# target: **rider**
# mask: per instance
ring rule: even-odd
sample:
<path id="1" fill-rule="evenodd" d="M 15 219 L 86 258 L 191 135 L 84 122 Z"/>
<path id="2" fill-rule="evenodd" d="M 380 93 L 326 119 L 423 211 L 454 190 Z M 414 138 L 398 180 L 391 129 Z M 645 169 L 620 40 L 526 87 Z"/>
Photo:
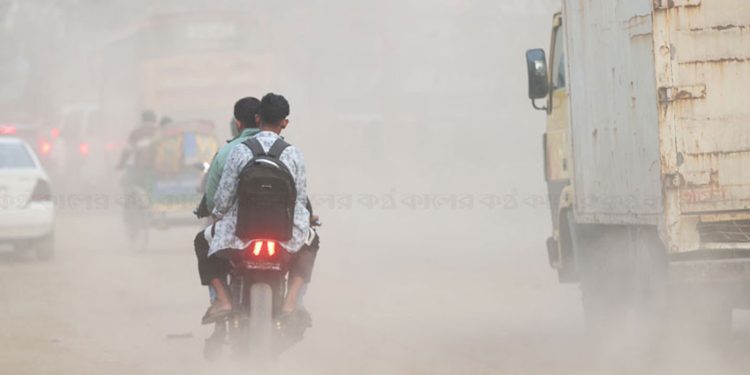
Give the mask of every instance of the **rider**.
<path id="1" fill-rule="evenodd" d="M 137 166 L 142 158 L 139 154 L 143 151 L 149 148 L 151 143 L 156 135 L 158 130 L 156 126 L 157 119 L 155 113 L 150 110 L 144 110 L 141 115 L 141 121 L 140 125 L 131 131 L 128 136 L 127 145 L 122 153 L 118 164 L 118 168 L 124 168 L 132 156 L 135 160 Z"/>
<path id="2" fill-rule="evenodd" d="M 159 123 L 159 127 L 162 129 L 166 128 L 168 126 L 174 122 L 171 117 L 165 116 L 164 116 L 160 119 Z"/>
<path id="3" fill-rule="evenodd" d="M 153 175 L 153 142 L 158 136 L 159 131 L 156 125 L 157 118 L 152 110 L 144 110 L 141 115 L 141 124 L 130 132 L 128 136 L 127 144 L 122 153 L 116 169 L 124 171 L 120 183 L 127 195 L 123 219 L 128 223 L 135 223 L 139 220 L 138 216 L 146 202 L 137 191 L 141 190 L 147 190 Z"/>
<path id="4" fill-rule="evenodd" d="M 144 110 L 141 115 L 141 124 L 129 133 L 128 138 L 127 145 L 123 151 L 116 169 L 124 169 L 132 157 L 133 163 L 132 168 L 127 168 L 123 177 L 122 183 L 125 187 L 129 188 L 133 186 L 146 186 L 149 177 L 149 173 L 151 166 L 151 149 L 152 143 L 158 134 L 158 129 L 156 125 L 157 118 L 153 111 L 149 110 Z"/>
<path id="5" fill-rule="evenodd" d="M 318 243 L 317 234 L 310 226 L 311 218 L 308 207 L 306 170 L 302 155 L 296 147 L 290 146 L 281 153 L 279 159 L 289 170 L 295 182 L 297 195 L 293 221 L 294 225 L 292 239 L 281 244 L 292 256 L 287 295 L 282 307 L 282 314 L 289 314 L 297 309 L 297 300 L 301 290 L 310 277 Z M 215 205 L 212 215 L 216 221 L 214 225 L 206 229 L 210 244 L 209 258 L 225 257 L 229 251 L 245 249 L 249 245 L 235 235 L 238 208 L 237 193 L 240 172 L 254 156 L 248 147 L 241 146 L 233 148 L 226 162 L 219 186 L 214 197 Z M 262 98 L 258 119 L 260 131 L 255 137 L 267 153 L 274 141 L 280 138 L 280 133 L 288 126 L 289 104 L 283 96 L 270 93 Z M 209 282 L 216 290 L 216 300 L 209 308 L 204 319 L 204 323 L 212 322 L 224 317 L 230 313 L 232 308 L 231 301 L 226 287 L 221 281 L 221 277 L 215 277 Z"/>
<path id="6" fill-rule="evenodd" d="M 233 148 L 259 132 L 256 122 L 256 117 L 260 107 L 260 101 L 253 97 L 245 97 L 236 102 L 234 108 L 234 117 L 232 122 L 237 132 L 238 136 L 231 140 L 219 150 L 213 159 L 207 172 L 204 197 L 198 210 L 204 214 L 197 212 L 199 217 L 205 217 L 210 215 L 214 208 L 214 196 L 223 172 L 226 160 Z M 229 270 L 227 261 L 218 257 L 208 257 L 209 245 L 202 230 L 195 237 L 194 243 L 198 264 L 199 273 L 202 285 L 209 285 L 212 297 L 216 294 L 210 284 L 211 279 L 220 278 Z"/>

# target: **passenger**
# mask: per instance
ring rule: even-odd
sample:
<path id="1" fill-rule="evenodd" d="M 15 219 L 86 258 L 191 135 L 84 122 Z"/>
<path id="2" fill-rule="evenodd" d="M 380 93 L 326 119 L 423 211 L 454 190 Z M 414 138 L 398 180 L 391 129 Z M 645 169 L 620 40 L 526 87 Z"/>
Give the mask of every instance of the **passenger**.
<path id="1" fill-rule="evenodd" d="M 279 159 L 288 169 L 294 180 L 297 196 L 294 208 L 292 235 L 291 239 L 280 244 L 292 255 L 287 294 L 282 307 L 282 314 L 289 314 L 297 309 L 297 303 L 301 290 L 310 277 L 319 241 L 317 234 L 311 227 L 311 216 L 308 208 L 306 171 L 302 155 L 296 147 L 288 146 L 280 153 Z M 236 232 L 238 208 L 237 190 L 240 174 L 245 166 L 253 157 L 253 152 L 243 144 L 233 148 L 226 162 L 214 200 L 215 205 L 212 214 L 216 221 L 214 225 L 206 229 L 207 238 L 210 238 L 209 259 L 216 257 L 227 257 L 231 252 L 244 249 L 250 244 L 237 237 Z M 289 104 L 283 96 L 270 93 L 262 98 L 258 119 L 260 131 L 255 137 L 265 152 L 269 152 L 272 146 L 280 138 L 280 133 L 288 126 Z M 226 287 L 222 281 L 226 279 L 225 274 L 216 272 L 209 284 L 215 288 L 217 297 L 205 314 L 203 322 L 208 323 L 216 321 L 229 315 L 232 309 L 231 299 Z"/>
<path id="2" fill-rule="evenodd" d="M 233 148 L 259 132 L 256 122 L 256 118 L 260 107 L 260 101 L 253 97 L 245 97 L 235 102 L 233 123 L 238 135 L 221 148 L 214 157 L 206 174 L 205 193 L 197 212 L 198 217 L 208 217 L 214 209 L 214 196 L 223 172 L 226 160 Z M 208 257 L 209 245 L 204 235 L 204 231 L 202 230 L 196 235 L 194 243 L 195 250 L 198 261 L 198 267 L 201 284 L 209 286 L 212 302 L 215 298 L 215 290 L 209 285 L 212 278 L 220 278 L 227 273 L 229 267 L 227 261 L 218 257 Z"/>

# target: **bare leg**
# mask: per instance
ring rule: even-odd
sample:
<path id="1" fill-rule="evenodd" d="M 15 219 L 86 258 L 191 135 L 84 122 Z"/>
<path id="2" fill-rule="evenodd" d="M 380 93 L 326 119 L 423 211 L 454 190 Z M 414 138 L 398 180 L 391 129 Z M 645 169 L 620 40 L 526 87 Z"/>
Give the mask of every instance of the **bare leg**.
<path id="1" fill-rule="evenodd" d="M 282 307 L 282 313 L 288 313 L 294 311 L 296 308 L 299 293 L 302 287 L 305 283 L 304 278 L 296 276 L 292 277 L 288 284 L 288 289 L 286 297 L 284 303 Z"/>
<path id="2" fill-rule="evenodd" d="M 219 278 L 215 278 L 210 281 L 210 286 L 215 290 L 216 294 L 216 300 L 212 304 L 212 310 L 220 310 L 231 309 L 231 300 L 224 284 Z"/>
<path id="3" fill-rule="evenodd" d="M 210 280 L 210 286 L 216 291 L 216 298 L 206 312 L 202 319 L 202 324 L 209 324 L 217 321 L 225 317 L 231 313 L 232 307 L 230 298 L 226 288 L 219 278 L 215 278 Z"/>

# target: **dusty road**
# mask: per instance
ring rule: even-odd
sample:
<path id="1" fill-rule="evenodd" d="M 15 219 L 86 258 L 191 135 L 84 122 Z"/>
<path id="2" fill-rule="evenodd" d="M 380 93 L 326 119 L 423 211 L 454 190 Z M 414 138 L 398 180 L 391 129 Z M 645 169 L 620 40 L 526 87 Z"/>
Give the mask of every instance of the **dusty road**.
<path id="1" fill-rule="evenodd" d="M 685 342 L 656 360 L 645 361 L 626 345 L 604 353 L 596 349 L 603 345 L 585 339 L 576 286 L 559 286 L 547 267 L 538 228 L 531 224 L 544 221 L 544 210 L 520 209 L 514 216 L 505 211 L 398 211 L 354 210 L 324 211 L 323 246 L 307 303 L 315 322 L 305 341 L 284 355 L 277 366 L 280 374 L 592 374 L 690 373 L 747 374 L 750 325 L 746 316 L 738 314 L 734 339 L 712 344 Z M 198 285 L 191 245 L 194 228 L 183 228 L 155 234 L 149 250 L 139 255 L 127 249 L 118 217 L 112 213 L 61 214 L 57 229 L 58 258 L 48 263 L 38 263 L 30 256 L 0 252 L 0 374 L 181 374 L 248 373 L 228 362 L 208 363 L 201 358 L 202 343 L 210 330 L 198 324 L 207 302 L 206 291 Z"/>

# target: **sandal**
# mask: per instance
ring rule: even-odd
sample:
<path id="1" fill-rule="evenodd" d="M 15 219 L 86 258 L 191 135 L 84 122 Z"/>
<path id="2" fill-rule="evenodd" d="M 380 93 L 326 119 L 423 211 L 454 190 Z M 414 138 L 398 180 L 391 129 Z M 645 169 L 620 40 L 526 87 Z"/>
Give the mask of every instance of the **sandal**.
<path id="1" fill-rule="evenodd" d="M 224 319 L 230 315 L 232 311 L 231 307 L 227 308 L 219 309 L 213 312 L 212 310 L 214 307 L 212 304 L 207 310 L 202 319 L 202 324 L 207 325 Z"/>

